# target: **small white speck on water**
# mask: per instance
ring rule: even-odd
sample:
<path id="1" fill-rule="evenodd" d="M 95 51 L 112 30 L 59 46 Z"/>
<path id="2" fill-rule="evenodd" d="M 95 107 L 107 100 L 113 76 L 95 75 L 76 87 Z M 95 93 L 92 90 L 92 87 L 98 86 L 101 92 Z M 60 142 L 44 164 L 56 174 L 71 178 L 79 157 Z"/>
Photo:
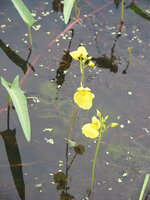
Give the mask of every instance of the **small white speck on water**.
<path id="1" fill-rule="evenodd" d="M 7 18 L 8 22 L 11 22 L 11 19 L 9 18 Z"/>
<path id="2" fill-rule="evenodd" d="M 30 14 L 34 17 L 36 17 L 36 13 L 31 12 L 33 13 Z"/>
<path id="3" fill-rule="evenodd" d="M 40 30 L 41 26 L 40 24 L 38 25 L 32 26 L 32 28 L 36 31 Z"/>
<path id="4" fill-rule="evenodd" d="M 38 76 L 38 74 L 36 73 L 33 75 Z"/>
<path id="5" fill-rule="evenodd" d="M 57 42 L 57 46 L 60 46 L 59 42 L 58 44 Z"/>
<path id="6" fill-rule="evenodd" d="M 62 87 L 63 86 L 59 85 L 57 87 L 58 89 Z"/>
<path id="7" fill-rule="evenodd" d="M 44 139 L 45 141 L 50 144 L 54 144 L 54 140 L 50 138 L 51 139 L 45 138 Z"/>
<path id="8" fill-rule="evenodd" d="M 129 174 L 127 173 L 125 173 L 121 176 L 125 177 Z"/>
<path id="9" fill-rule="evenodd" d="M 49 30 L 48 32 L 46 32 L 47 35 L 51 35 L 50 34 Z"/>
<path id="10" fill-rule="evenodd" d="M 6 26 L 7 25 L 3 24 L 2 23 L 1 28 L 5 28 Z"/>
<path id="11" fill-rule="evenodd" d="M 35 185 L 37 188 L 42 187 L 42 183 L 37 184 Z"/>
<path id="12" fill-rule="evenodd" d="M 130 91 L 128 91 L 128 95 L 130 95 L 131 97 L 132 93 L 131 91 Z"/>
<path id="13" fill-rule="evenodd" d="M 56 70 L 55 69 L 51 69 L 52 72 Z"/>
<path id="14" fill-rule="evenodd" d="M 46 128 L 41 131 L 45 132 L 47 131 L 50 132 L 54 129 L 50 128 Z"/>
<path id="15" fill-rule="evenodd" d="M 117 181 L 119 182 L 117 183 L 119 183 L 123 182 L 122 181 L 121 177 L 120 179 L 119 177 Z"/>
<path id="16" fill-rule="evenodd" d="M 3 71 L 7 71 L 7 69 L 5 68 L 3 68 Z"/>
<path id="17" fill-rule="evenodd" d="M 124 128 L 124 125 L 122 124 L 121 123 L 120 128 Z"/>
<path id="18" fill-rule="evenodd" d="M 49 173 L 50 177 L 51 176 L 55 175 L 53 173 Z"/>
<path id="19" fill-rule="evenodd" d="M 111 187 L 107 189 L 110 191 L 112 191 L 112 187 Z"/>
<path id="20" fill-rule="evenodd" d="M 131 121 L 129 120 L 127 120 L 127 124 L 131 124 Z"/>
<path id="21" fill-rule="evenodd" d="M 143 131 L 144 129 L 146 133 L 149 133 L 149 130 L 147 128 L 143 128 Z"/>

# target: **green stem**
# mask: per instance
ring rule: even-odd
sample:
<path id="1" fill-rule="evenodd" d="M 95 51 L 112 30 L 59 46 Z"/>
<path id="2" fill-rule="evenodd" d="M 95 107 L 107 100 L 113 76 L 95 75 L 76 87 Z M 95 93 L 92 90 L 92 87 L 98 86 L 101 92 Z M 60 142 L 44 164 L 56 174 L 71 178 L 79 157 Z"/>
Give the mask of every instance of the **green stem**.
<path id="1" fill-rule="evenodd" d="M 8 106 L 7 119 L 7 129 L 9 129 L 9 121 L 10 111 L 10 107 L 11 99 L 9 93 L 8 95 Z"/>
<path id="2" fill-rule="evenodd" d="M 32 49 L 32 43 L 31 30 L 29 25 L 28 27 L 29 38 L 30 44 L 30 49 Z"/>
<path id="3" fill-rule="evenodd" d="M 99 139 L 97 145 L 96 150 L 93 161 L 92 172 L 92 176 L 90 186 L 90 194 L 92 189 L 94 177 L 95 164 L 98 152 L 101 139 L 101 136 L 104 122 L 102 122 L 99 134 Z"/>
<path id="4" fill-rule="evenodd" d="M 77 7 L 76 0 L 74 1 L 74 5 L 75 15 L 76 20 L 78 16 L 77 15 Z"/>
<path id="5" fill-rule="evenodd" d="M 74 107 L 71 119 L 69 129 L 67 136 L 67 144 L 69 139 L 70 138 L 70 134 L 71 132 L 74 119 L 76 111 L 77 105 L 76 103 L 74 106 Z"/>
<path id="6" fill-rule="evenodd" d="M 80 64 L 81 76 L 80 85 L 82 88 L 83 84 L 84 72 L 84 65 L 81 61 Z"/>

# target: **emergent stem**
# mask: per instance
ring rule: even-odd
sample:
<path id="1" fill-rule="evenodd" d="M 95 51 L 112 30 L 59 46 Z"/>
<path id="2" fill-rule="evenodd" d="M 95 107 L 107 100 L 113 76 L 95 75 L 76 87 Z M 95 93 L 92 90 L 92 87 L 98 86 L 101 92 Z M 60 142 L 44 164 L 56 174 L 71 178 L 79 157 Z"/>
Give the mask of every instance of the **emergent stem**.
<path id="1" fill-rule="evenodd" d="M 121 0 L 121 22 L 123 25 L 123 14 L 124 4 L 124 0 Z"/>
<path id="2" fill-rule="evenodd" d="M 68 142 L 68 141 L 70 137 L 70 135 L 72 128 L 73 123 L 76 111 L 77 105 L 76 103 L 74 106 L 74 107 L 71 119 L 68 133 L 67 138 L 67 144 Z"/>
<path id="3" fill-rule="evenodd" d="M 96 150 L 93 161 L 92 172 L 92 176 L 90 186 L 90 194 L 92 189 L 94 177 L 95 164 L 98 152 L 101 139 L 101 137 L 103 126 L 103 122 L 102 122 L 99 134 L 99 139 L 97 145 Z"/>
<path id="4" fill-rule="evenodd" d="M 32 43 L 31 30 L 29 25 L 28 27 L 29 38 L 30 44 L 30 49 L 32 49 Z"/>
<path id="5" fill-rule="evenodd" d="M 78 18 L 77 13 L 77 7 L 76 0 L 74 2 L 74 4 L 75 16 L 76 20 Z"/>
<path id="6" fill-rule="evenodd" d="M 81 61 L 80 64 L 81 74 L 81 78 L 80 85 L 82 88 L 83 84 L 84 72 L 84 65 Z"/>

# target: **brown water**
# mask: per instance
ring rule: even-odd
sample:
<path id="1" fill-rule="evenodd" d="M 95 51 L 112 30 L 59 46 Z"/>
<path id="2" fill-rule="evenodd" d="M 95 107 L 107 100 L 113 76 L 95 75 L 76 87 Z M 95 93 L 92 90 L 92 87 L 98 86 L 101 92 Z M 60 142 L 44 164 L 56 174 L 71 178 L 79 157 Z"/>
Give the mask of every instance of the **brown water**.
<path id="1" fill-rule="evenodd" d="M 94 13 L 87 17 L 93 10 L 85 0 L 77 4 L 81 7 L 80 16 L 80 22 L 75 25 L 55 42 L 52 41 L 67 27 L 63 21 L 62 6 L 60 1 L 35 1 L 23 0 L 27 6 L 35 15 L 37 21 L 32 29 L 33 47 L 29 60 L 33 65 L 35 72 L 31 70 L 24 81 L 22 88 L 28 98 L 28 104 L 32 130 L 32 136 L 30 144 L 26 141 L 14 109 L 10 113 L 10 130 L 7 129 L 7 112 L 0 112 L 0 130 L 1 134 L 0 143 L 0 200 L 13 200 L 24 199 L 28 200 L 71 199 L 81 200 L 86 199 L 90 184 L 92 161 L 96 147 L 96 140 L 86 138 L 81 133 L 81 126 L 90 121 L 92 116 L 96 114 L 97 107 L 105 115 L 110 115 L 110 120 L 118 122 L 120 126 L 110 130 L 102 136 L 102 142 L 96 163 L 93 189 L 90 200 L 134 200 L 138 199 L 145 175 L 150 172 L 150 122 L 150 44 L 150 5 L 148 0 L 136 1 L 134 5 L 129 1 L 125 2 L 123 30 L 121 36 L 118 36 L 120 24 L 120 5 L 117 9 L 113 1 L 100 0 L 89 1 L 96 9 L 101 8 L 99 12 Z M 0 75 L 11 82 L 18 73 L 21 79 L 30 65 L 26 62 L 29 52 L 27 29 L 10 1 L 0 1 Z M 93 70 L 88 68 L 85 73 L 84 84 L 91 89 L 95 96 L 92 108 L 88 111 L 84 111 L 78 108 L 71 135 L 71 139 L 85 148 L 84 154 L 75 156 L 75 150 L 70 148 L 66 156 L 66 137 L 73 108 L 73 95 L 80 82 L 80 71 L 78 62 L 72 60 L 68 52 L 77 49 L 80 44 L 84 45 L 96 64 Z M 0 84 L 0 106 L 2 109 L 7 100 L 7 94 L 4 88 Z M 130 64 L 128 62 L 128 46 L 133 48 Z M 70 161 L 75 157 L 69 169 L 66 170 L 66 157 Z M 61 184 L 54 184 L 54 176 L 56 181 L 61 180 Z M 66 175 L 68 176 L 66 189 Z M 72 16 L 70 25 L 74 20 Z"/>

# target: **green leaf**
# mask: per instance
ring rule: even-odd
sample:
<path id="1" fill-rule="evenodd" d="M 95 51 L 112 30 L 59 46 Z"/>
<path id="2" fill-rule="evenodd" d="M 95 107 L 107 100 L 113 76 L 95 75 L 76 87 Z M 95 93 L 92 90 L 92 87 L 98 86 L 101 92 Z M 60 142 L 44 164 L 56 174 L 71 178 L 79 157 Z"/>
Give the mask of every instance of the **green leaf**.
<path id="1" fill-rule="evenodd" d="M 26 6 L 24 4 L 22 0 L 11 0 L 17 10 L 25 23 L 26 23 L 26 25 L 30 27 L 31 26 L 35 23 L 35 19 L 33 18 L 30 12 Z"/>
<path id="2" fill-rule="evenodd" d="M 149 174 L 146 174 L 143 184 L 140 195 L 139 200 L 143 200 L 143 196 L 149 180 L 150 175 L 149 177 Z M 146 197 L 145 199 L 147 199 Z"/>
<path id="3" fill-rule="evenodd" d="M 15 108 L 21 125 L 25 136 L 28 142 L 29 142 L 31 137 L 31 133 L 30 120 L 28 110 L 26 98 L 19 86 L 19 77 L 17 74 L 10 87 L 10 83 L 8 83 L 2 76 L 1 78 L 1 82 L 2 84 L 6 89 L 8 93 L 9 94 Z"/>
<path id="4" fill-rule="evenodd" d="M 69 20 L 71 13 L 73 5 L 75 0 L 64 0 L 64 7 L 63 11 L 65 24 L 67 24 Z"/>

